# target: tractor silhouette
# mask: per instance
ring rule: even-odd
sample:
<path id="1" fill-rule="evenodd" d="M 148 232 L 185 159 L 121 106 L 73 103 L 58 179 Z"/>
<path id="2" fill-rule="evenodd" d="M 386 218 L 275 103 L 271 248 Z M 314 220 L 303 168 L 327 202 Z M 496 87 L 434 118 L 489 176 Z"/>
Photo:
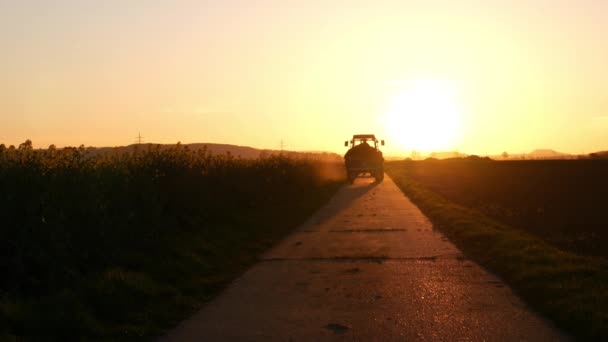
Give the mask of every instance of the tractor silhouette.
<path id="1" fill-rule="evenodd" d="M 358 134 L 360 135 L 354 135 L 351 141 L 345 141 L 345 147 L 350 147 L 344 156 L 348 179 L 351 185 L 358 176 L 368 174 L 375 178 L 377 182 L 382 182 L 384 175 L 384 160 L 382 152 L 378 149 L 378 141 L 373 134 Z M 384 147 L 384 140 L 380 140 L 380 144 Z"/>

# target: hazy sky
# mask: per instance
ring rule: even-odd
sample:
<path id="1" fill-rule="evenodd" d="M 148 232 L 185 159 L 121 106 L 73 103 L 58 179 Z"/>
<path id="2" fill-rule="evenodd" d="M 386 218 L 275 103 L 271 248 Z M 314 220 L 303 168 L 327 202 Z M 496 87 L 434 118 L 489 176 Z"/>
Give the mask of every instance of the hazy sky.
<path id="1" fill-rule="evenodd" d="M 0 0 L 0 143 L 17 144 L 30 137 L 36 147 L 71 145 L 113 146 L 132 143 L 139 131 L 147 141 L 160 143 L 217 142 L 276 149 L 283 139 L 288 149 L 344 151 L 343 141 L 354 133 L 375 133 L 386 139 L 388 153 L 408 153 L 412 149 L 455 149 L 471 153 L 524 152 L 540 147 L 575 153 L 608 150 L 608 1 L 402 1 L 249 1 L 178 1 Z"/>

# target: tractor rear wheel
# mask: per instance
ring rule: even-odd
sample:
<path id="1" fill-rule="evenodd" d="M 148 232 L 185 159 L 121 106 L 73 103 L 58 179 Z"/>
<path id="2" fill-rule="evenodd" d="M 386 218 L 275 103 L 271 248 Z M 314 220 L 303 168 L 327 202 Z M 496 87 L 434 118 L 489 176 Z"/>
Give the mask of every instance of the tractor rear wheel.
<path id="1" fill-rule="evenodd" d="M 377 182 L 382 182 L 384 178 L 384 173 L 383 168 L 382 168 L 375 170 L 374 175 L 374 176 Z"/>
<path id="2" fill-rule="evenodd" d="M 348 171 L 348 180 L 350 184 L 353 184 L 355 180 L 356 176 L 357 178 L 357 173 L 352 171 Z"/>

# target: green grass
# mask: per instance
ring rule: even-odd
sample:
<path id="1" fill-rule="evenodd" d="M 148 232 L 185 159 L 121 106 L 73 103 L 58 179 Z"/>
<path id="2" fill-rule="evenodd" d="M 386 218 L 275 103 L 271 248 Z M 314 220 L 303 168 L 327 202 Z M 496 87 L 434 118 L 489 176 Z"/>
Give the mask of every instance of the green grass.
<path id="1" fill-rule="evenodd" d="M 566 332 L 579 339 L 604 339 L 608 337 L 608 263 L 604 259 L 580 256 L 559 249 L 537 237 L 487 217 L 477 211 L 453 203 L 426 188 L 407 175 L 412 162 L 386 162 L 386 171 L 407 196 L 430 218 L 436 228 L 440 230 L 461 249 L 465 255 L 500 276 L 535 309 L 553 321 Z"/>
<path id="2" fill-rule="evenodd" d="M 0 241 L 0 331 L 0 340 L 14 341 L 33 340 L 55 341 L 78 340 L 147 340 L 160 335 L 193 313 L 227 284 L 255 262 L 260 254 L 290 232 L 327 201 L 344 182 L 344 166 L 311 160 L 299 160 L 277 157 L 254 160 L 241 160 L 226 156 L 211 156 L 202 151 L 192 151 L 179 146 L 166 150 L 153 149 L 105 155 L 90 155 L 83 149 L 35 151 L 25 143 L 18 149 L 0 149 Z"/>

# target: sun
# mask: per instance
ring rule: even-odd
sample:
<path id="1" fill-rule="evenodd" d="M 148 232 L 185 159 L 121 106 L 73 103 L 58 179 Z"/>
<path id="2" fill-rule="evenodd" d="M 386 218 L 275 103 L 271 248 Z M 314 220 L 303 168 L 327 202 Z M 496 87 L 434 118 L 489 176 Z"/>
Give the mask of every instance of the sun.
<path id="1" fill-rule="evenodd" d="M 418 80 L 399 85 L 392 92 L 384 115 L 385 127 L 391 139 L 401 148 L 405 150 L 429 151 L 450 150 L 455 149 L 456 140 L 461 132 L 462 108 L 459 97 L 459 89 L 456 83 L 450 81 L 430 80 Z"/>

